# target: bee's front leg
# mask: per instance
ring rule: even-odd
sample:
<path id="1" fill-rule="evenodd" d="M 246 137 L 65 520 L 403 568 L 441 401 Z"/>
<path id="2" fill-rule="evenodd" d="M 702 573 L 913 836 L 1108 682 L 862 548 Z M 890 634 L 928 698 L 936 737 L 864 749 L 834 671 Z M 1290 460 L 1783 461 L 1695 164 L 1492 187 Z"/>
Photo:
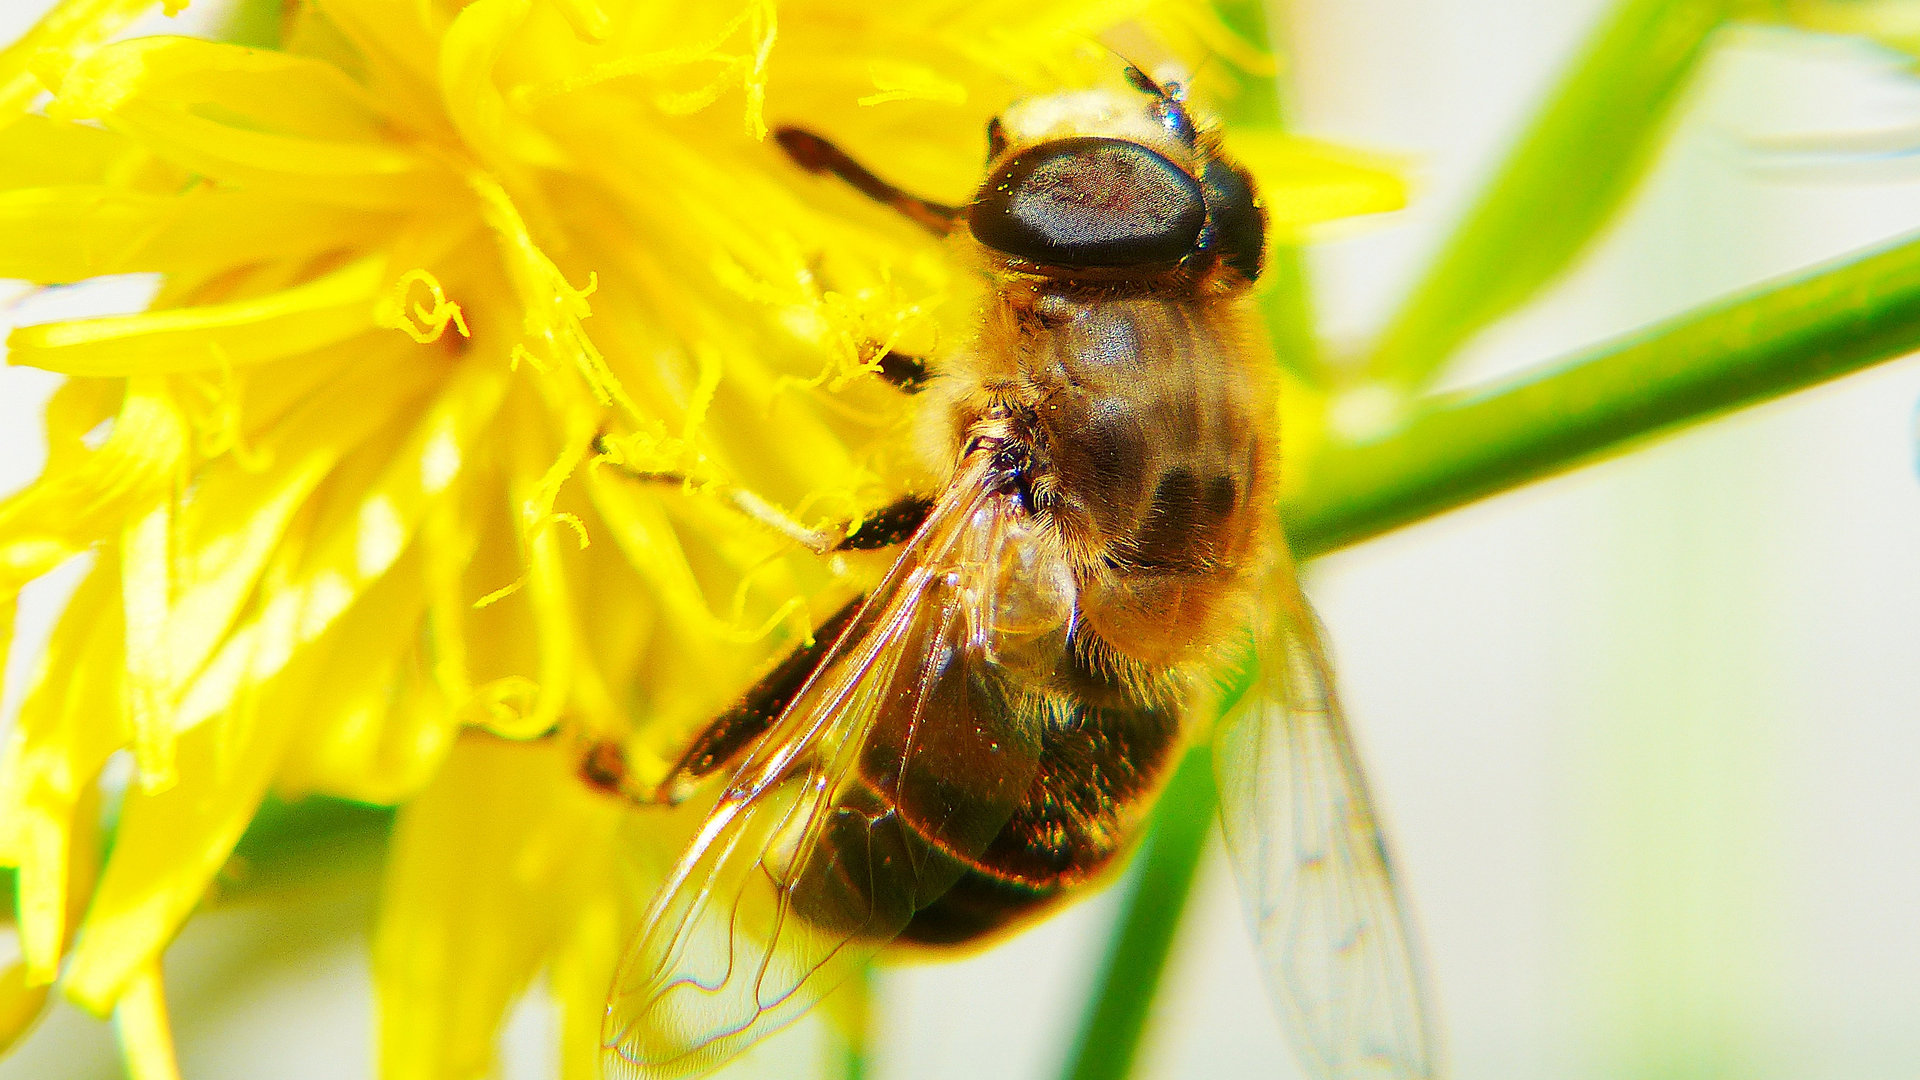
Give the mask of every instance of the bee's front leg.
<path id="1" fill-rule="evenodd" d="M 889 207 L 936 235 L 947 236 L 957 226 L 963 208 L 934 202 L 912 195 L 881 179 L 837 146 L 820 135 L 795 127 L 782 127 L 774 132 L 774 139 L 791 160 L 809 172 L 831 174 L 873 200 Z"/>

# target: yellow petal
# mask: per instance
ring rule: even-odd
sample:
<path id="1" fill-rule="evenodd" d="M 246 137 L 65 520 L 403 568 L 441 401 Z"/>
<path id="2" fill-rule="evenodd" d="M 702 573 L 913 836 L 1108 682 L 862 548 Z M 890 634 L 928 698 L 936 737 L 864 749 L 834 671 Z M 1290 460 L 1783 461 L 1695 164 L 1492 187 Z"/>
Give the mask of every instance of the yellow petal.
<path id="1" fill-rule="evenodd" d="M 100 1012 L 113 1002 L 139 964 L 158 953 L 198 901 L 250 819 L 279 765 L 292 727 L 327 671 L 326 633 L 349 638 L 373 633 L 345 617 L 400 554 L 429 504 L 446 490 L 459 473 L 444 463 L 448 445 L 459 455 L 495 409 L 506 378 L 497 368 L 468 365 L 421 419 L 399 451 L 379 462 L 358 498 L 324 506 L 314 518 L 307 546 L 284 550 L 261 580 L 261 613 L 227 638 L 221 653 L 185 691 L 178 712 L 178 783 L 164 792 L 129 791 L 113 849 L 66 977 L 70 997 Z M 379 619 L 386 611 L 362 605 L 359 619 Z"/>
<path id="2" fill-rule="evenodd" d="M 45 88 L 41 76 L 50 74 L 56 82 L 69 65 L 87 54 L 152 5 L 153 0 L 62 0 L 21 37 L 0 53 L 0 127 L 22 114 Z"/>
<path id="3" fill-rule="evenodd" d="M 559 1055 L 561 1080 L 600 1080 L 600 1030 L 617 961 L 631 934 L 638 928 L 644 909 L 679 853 L 704 818 L 704 808 L 692 805 L 680 810 L 617 811 L 607 799 L 597 813 L 618 812 L 622 817 L 610 828 L 593 833 L 571 864 L 570 895 L 576 899 L 551 948 L 547 984 L 559 1011 Z"/>
<path id="4" fill-rule="evenodd" d="M 298 261 L 370 242 L 396 225 L 390 216 L 297 201 L 267 193 L 198 187 L 176 195 L 162 195 L 96 185 L 0 190 L 0 276 L 45 283 L 64 283 L 98 275 L 153 271 L 208 277 L 237 265 L 270 260 Z"/>
<path id="5" fill-rule="evenodd" d="M 547 0 L 551 5 L 559 10 L 575 33 L 584 40 L 601 41 L 607 38 L 610 30 L 610 19 L 596 0 Z"/>
<path id="6" fill-rule="evenodd" d="M 1228 148 L 1252 173 L 1266 209 L 1270 229 L 1283 238 L 1306 226 L 1346 217 L 1397 210 L 1405 206 L 1408 192 L 1402 174 L 1387 158 L 1305 138 L 1264 131 L 1234 131 L 1228 137 Z"/>
<path id="7" fill-rule="evenodd" d="M 515 441 L 515 464 L 509 490 L 521 513 L 528 560 L 526 591 L 533 618 L 540 665 L 533 681 L 536 691 L 532 707 L 520 713 L 504 715 L 489 727 L 508 738 L 530 738 L 553 728 L 572 694 L 571 679 L 578 671 L 575 615 L 562 562 L 563 548 L 585 547 L 590 542 L 577 516 L 556 514 L 553 506 L 560 484 L 586 459 L 594 430 L 590 423 L 577 425 L 557 460 L 540 461 L 542 443 L 531 424 Z"/>
<path id="8" fill-rule="evenodd" d="M 278 582 L 261 584 L 262 606 L 257 615 L 218 641 L 220 649 L 183 693 L 176 723 L 189 728 L 223 713 L 254 684 L 279 672 L 329 629 L 401 555 L 436 502 L 453 486 L 479 431 L 490 421 L 505 391 L 508 376 L 496 367 L 471 364 L 459 368 L 418 420 L 409 420 L 403 438 L 376 459 L 363 462 L 366 472 L 336 500 L 325 500 L 306 527 L 304 554 L 299 565 Z"/>
<path id="9" fill-rule="evenodd" d="M 177 690 L 166 646 L 170 610 L 172 605 L 172 499 L 158 501 L 145 513 L 134 518 L 123 530 L 120 544 L 126 664 L 123 686 L 124 714 L 130 726 L 139 782 L 146 790 L 157 791 L 174 783 L 173 705 Z"/>
<path id="10" fill-rule="evenodd" d="M 53 121 L 39 114 L 28 114 L 15 119 L 10 125 L 0 124 L 0 189 L 99 184 L 145 157 L 138 144 L 121 135 L 93 126 Z"/>
<path id="11" fill-rule="evenodd" d="M 425 566 L 423 583 L 427 594 L 424 658 L 433 685 L 442 699 L 463 707 L 472 696 L 473 690 L 466 623 L 471 607 L 463 585 L 464 572 L 472 563 L 481 539 L 479 523 L 466 513 L 465 503 L 484 485 L 470 481 L 454 497 L 434 504 L 422 524 L 420 543 Z"/>
<path id="12" fill-rule="evenodd" d="M 131 1080 L 181 1080 L 166 1005 L 159 962 L 155 960 L 141 969 L 129 985 L 114 1013 Z"/>
<path id="13" fill-rule="evenodd" d="M 426 129 L 435 138 L 451 135 L 443 117 L 435 76 L 440 34 L 448 17 L 444 8 L 426 4 L 397 4 L 390 0 L 328 0 L 286 10 L 285 50 L 330 61 L 355 75 L 373 98 L 386 104 L 392 113 Z"/>
<path id="14" fill-rule="evenodd" d="M 0 595 L 13 596 L 22 584 L 43 574 L 117 528 L 127 516 L 141 512 L 169 494 L 181 468 L 189 437 L 183 416 L 163 392 L 128 393 L 115 418 L 109 436 L 97 451 L 78 452 L 66 440 L 56 444 L 45 474 L 34 485 L 0 503 Z M 55 398 L 78 403 L 78 395 Z"/>
<path id="15" fill-rule="evenodd" d="M 17 619 L 17 597 L 11 593 L 0 592 L 0 701 L 6 700 L 6 674 L 9 659 L 12 655 L 15 626 Z"/>
<path id="16" fill-rule="evenodd" d="M 282 797 L 295 797 L 314 791 L 364 802 L 395 804 L 414 794 L 428 782 L 451 742 L 457 723 L 453 706 L 424 676 L 412 646 L 420 640 L 425 604 L 423 554 L 417 546 L 358 600 L 350 618 L 353 629 L 332 635 L 320 679 L 328 691 L 306 704 L 278 784 Z"/>
<path id="17" fill-rule="evenodd" d="M 102 425 L 114 420 L 115 413 L 123 407 L 125 383 L 118 380 L 64 380 L 55 390 L 47 406 L 45 417 L 48 458 L 43 468 L 41 483 L 52 477 L 64 475 L 95 451 L 89 440 Z"/>
<path id="18" fill-rule="evenodd" d="M 968 91 L 964 85 L 943 76 L 929 65 L 904 63 L 896 61 L 874 60 L 868 66 L 876 92 L 859 99 L 860 105 L 873 105 L 891 101 L 921 100 L 960 105 L 968 100 Z"/>
<path id="19" fill-rule="evenodd" d="M 0 861 L 18 867 L 16 899 L 26 980 L 31 984 L 51 983 L 70 935 L 73 916 L 88 900 L 98 857 L 98 820 L 94 780 L 109 755 L 123 743 L 120 685 L 123 657 L 116 559 L 101 559 L 75 592 L 51 637 L 35 681 L 22 702 L 0 771 Z"/>
<path id="20" fill-rule="evenodd" d="M 176 562 L 179 585 L 168 635 L 169 669 L 180 680 L 199 673 L 222 643 L 256 589 L 268 561 L 280 550 L 300 512 L 347 455 L 395 455 L 430 400 L 429 392 L 440 372 L 419 362 L 418 349 L 397 338 L 342 366 L 333 379 L 311 390 L 258 437 L 257 452 L 267 461 L 266 467 L 232 456 L 203 465 L 195 479 L 194 497 L 180 510 Z M 315 364 L 336 359 L 314 357 Z"/>
<path id="21" fill-rule="evenodd" d="M 496 179 L 477 174 L 469 178 L 480 200 L 482 218 L 494 233 L 524 313 L 524 333 L 530 345 L 524 353 L 547 369 L 571 369 L 578 373 L 602 405 L 615 405 L 642 424 L 658 423 L 628 395 L 581 324 L 592 312 L 587 299 L 597 287 L 597 277 L 578 289 L 569 283 L 554 261 L 539 247 L 514 201 Z"/>
<path id="22" fill-rule="evenodd" d="M 361 677 L 361 685 L 344 686 L 314 702 L 314 711 L 307 725 L 303 725 L 301 743 L 290 749 L 287 766 L 278 779 L 278 791 L 295 794 L 313 792 L 336 798 L 381 805 L 397 805 L 418 794 L 433 778 L 460 727 L 456 706 L 408 665 L 411 657 L 390 655 L 381 657 L 381 667 L 345 672 Z"/>
<path id="23" fill-rule="evenodd" d="M 126 793 L 112 848 L 68 967 L 65 985 L 69 998 L 97 1013 L 104 1013 L 130 989 L 138 991 L 140 974 L 152 964 L 199 901 L 260 804 L 287 737 L 293 706 L 313 687 L 288 678 L 251 706 L 180 734 L 177 749 L 178 783 L 156 794 L 134 788 Z"/>
<path id="24" fill-rule="evenodd" d="M 312 281 L 260 297 L 198 307 L 174 308 L 129 315 L 48 323 L 16 329 L 8 339 L 9 363 L 86 376 L 161 374 L 255 364 L 323 347 L 375 329 L 374 310 L 388 280 L 382 257 L 360 259 Z"/>
<path id="25" fill-rule="evenodd" d="M 523 168 L 530 165 L 564 165 L 567 159 L 538 129 L 510 110 L 495 80 L 495 66 L 520 33 L 531 9 L 530 0 L 478 0 L 465 6 L 441 40 L 440 81 L 446 111 L 469 147 L 480 159 L 497 168 Z"/>
<path id="26" fill-rule="evenodd" d="M 497 1027 L 509 1004 L 525 989 L 553 941 L 573 925 L 585 891 L 580 882 L 606 873 L 620 811 L 616 801 L 589 794 L 573 773 L 577 763 L 558 739 L 524 744 L 475 735 L 458 742 L 431 787 L 403 808 L 392 839 L 375 941 L 375 974 L 381 1019 L 380 1071 L 393 1080 L 461 1080 L 488 1072 L 493 1060 Z"/>
<path id="27" fill-rule="evenodd" d="M 184 38 L 153 38 L 126 40 L 101 49 L 67 75 L 48 114 L 60 119 L 98 121 L 137 140 L 157 155 L 211 178 L 319 202 L 370 208 L 397 208 L 431 203 L 453 192 L 452 175 L 427 155 L 394 138 L 385 116 L 364 90 L 331 65 L 282 53 Z"/>
<path id="28" fill-rule="evenodd" d="M 0 1054 L 5 1054 L 33 1025 L 43 1010 L 51 988 L 46 984 L 32 984 L 27 981 L 24 963 L 15 963 L 0 971 Z"/>
<path id="29" fill-rule="evenodd" d="M 553 951 L 548 978 L 551 993 L 559 1005 L 559 1058 L 561 1080 L 602 1080 L 600 1032 L 617 961 L 628 937 L 639 924 L 632 917 L 623 918 L 616 889 L 610 887 L 593 891 L 573 918 Z"/>

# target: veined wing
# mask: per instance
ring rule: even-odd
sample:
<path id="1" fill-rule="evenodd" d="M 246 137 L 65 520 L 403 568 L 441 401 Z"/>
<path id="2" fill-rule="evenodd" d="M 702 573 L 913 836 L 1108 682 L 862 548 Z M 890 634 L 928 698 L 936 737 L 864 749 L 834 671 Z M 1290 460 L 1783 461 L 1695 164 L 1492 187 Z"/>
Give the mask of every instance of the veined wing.
<path id="1" fill-rule="evenodd" d="M 1335 695 L 1316 621 L 1283 554 L 1269 581 L 1256 646 L 1261 668 L 1258 681 L 1223 723 L 1214 745 L 1223 827 L 1265 974 L 1303 1061 L 1315 1080 L 1425 1080 L 1438 1073 L 1437 1049 L 1423 997 L 1418 960 L 1364 777 Z"/>
<path id="2" fill-rule="evenodd" d="M 996 668 L 996 609 L 1031 617 L 1037 593 L 1015 581 L 1010 592 L 1004 569 L 1033 557 L 1030 522 L 1006 497 L 988 491 L 984 461 L 961 472 L 814 675 L 748 755 L 655 901 L 616 976 L 602 1029 L 606 1075 L 654 1080 L 702 1074 L 794 1019 L 903 930 L 913 914 L 949 889 L 1010 818 L 1037 770 L 1039 733 L 1015 729 Z"/>

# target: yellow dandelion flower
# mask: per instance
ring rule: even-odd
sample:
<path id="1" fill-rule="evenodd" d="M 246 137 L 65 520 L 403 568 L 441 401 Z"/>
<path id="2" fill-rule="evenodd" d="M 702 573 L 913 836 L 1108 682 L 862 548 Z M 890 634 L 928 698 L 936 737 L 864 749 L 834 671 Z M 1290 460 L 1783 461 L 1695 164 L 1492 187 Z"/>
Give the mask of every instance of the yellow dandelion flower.
<path id="1" fill-rule="evenodd" d="M 205 893 L 264 798 L 318 794 L 400 806 L 375 948 L 386 1075 L 473 1075 L 486 1069 L 506 1006 L 544 969 L 562 1010 L 567 1076 L 595 1075 L 599 1019 L 613 963 L 647 885 L 633 875 L 633 815 L 577 779 L 581 746 L 616 741 L 641 777 L 663 774 L 704 720 L 879 571 L 871 560 L 817 558 L 788 534 L 858 519 L 913 481 L 910 411 L 871 374 L 890 347 L 936 353 L 964 336 L 952 313 L 970 283 L 924 234 L 789 165 L 766 138 L 771 120 L 803 119 L 927 194 L 961 199 L 973 182 L 986 118 L 1024 93 L 1118 78 L 1102 33 L 1131 22 L 1188 58 L 1237 48 L 1197 0 L 850 4 L 813 0 L 672 4 L 648 0 L 314 0 L 288 5 L 279 50 L 172 37 L 109 40 L 146 3 L 70 0 L 0 58 L 0 276 L 44 285 L 139 271 L 161 276 L 149 311 L 23 327 L 8 339 L 9 361 L 68 375 L 47 411 L 48 461 L 40 480 L 0 505 L 0 626 L 23 585 L 83 555 L 92 561 L 41 657 L 0 762 L 0 864 L 15 867 L 22 963 L 0 983 L 8 1017 L 31 1014 L 49 982 L 95 1012 L 117 1008 L 138 1076 L 172 1073 L 158 955 Z M 1306 142 L 1248 143 L 1281 226 L 1393 205 L 1400 187 L 1373 165 Z M 124 794 L 101 782 L 102 768 L 124 750 L 135 766 Z M 110 855 L 98 824 L 102 799 L 119 800 Z"/>

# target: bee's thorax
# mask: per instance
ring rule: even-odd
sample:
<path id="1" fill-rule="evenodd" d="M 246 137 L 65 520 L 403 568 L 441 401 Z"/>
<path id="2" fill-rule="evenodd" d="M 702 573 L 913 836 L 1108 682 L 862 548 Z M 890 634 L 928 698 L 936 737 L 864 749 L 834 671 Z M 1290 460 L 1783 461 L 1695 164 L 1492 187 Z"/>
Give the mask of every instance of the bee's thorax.
<path id="1" fill-rule="evenodd" d="M 1064 544 L 1081 582 L 1085 621 L 1122 656 L 1150 664 L 1180 662 L 1205 652 L 1259 556 L 1268 525 L 1272 399 L 1267 379 L 1246 362 L 1247 317 L 1239 301 L 1145 296 L 1076 296 L 1058 291 L 1014 289 L 988 309 L 967 403 L 966 447 L 993 454 L 1010 490 L 1018 490 Z"/>

